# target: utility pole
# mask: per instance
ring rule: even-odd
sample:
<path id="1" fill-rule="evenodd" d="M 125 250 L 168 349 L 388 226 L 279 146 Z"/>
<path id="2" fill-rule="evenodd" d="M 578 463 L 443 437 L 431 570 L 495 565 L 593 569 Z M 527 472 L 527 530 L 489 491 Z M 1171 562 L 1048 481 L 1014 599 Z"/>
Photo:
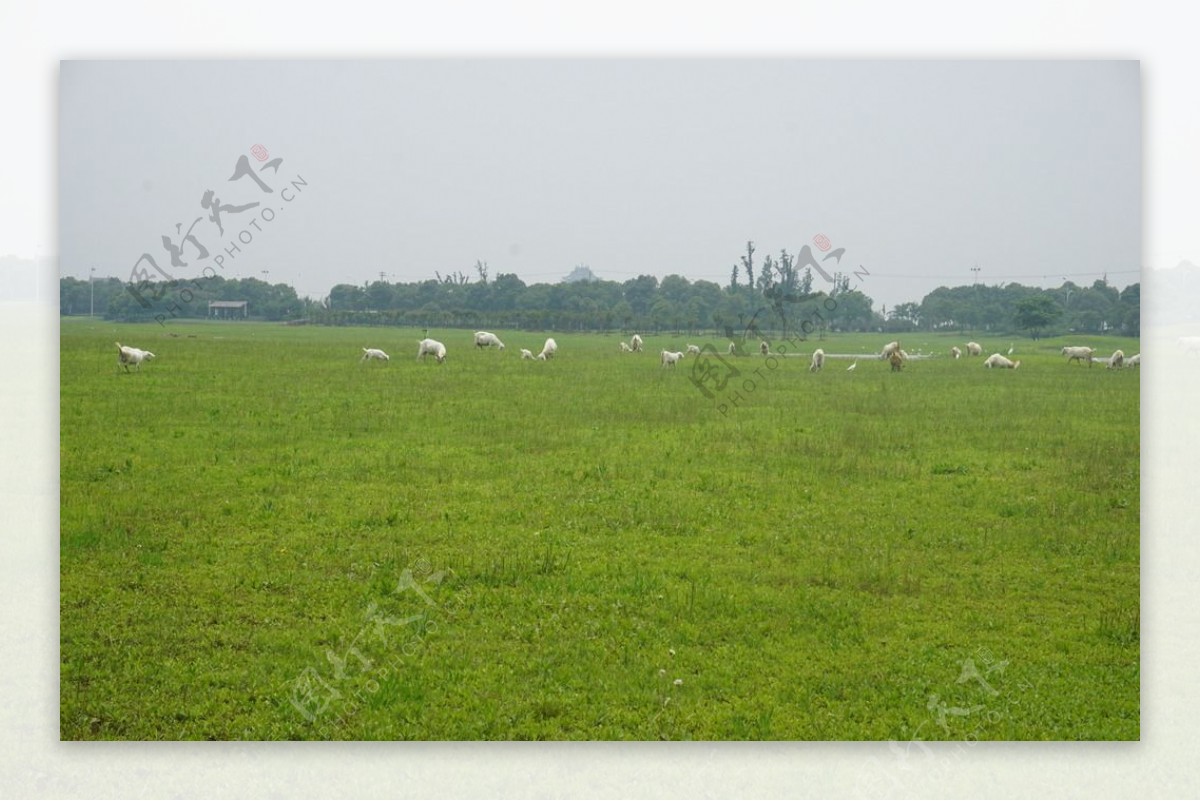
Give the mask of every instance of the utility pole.
<path id="1" fill-rule="evenodd" d="M 976 265 L 970 269 L 974 274 L 974 283 L 979 284 L 979 273 L 981 269 L 976 262 Z"/>

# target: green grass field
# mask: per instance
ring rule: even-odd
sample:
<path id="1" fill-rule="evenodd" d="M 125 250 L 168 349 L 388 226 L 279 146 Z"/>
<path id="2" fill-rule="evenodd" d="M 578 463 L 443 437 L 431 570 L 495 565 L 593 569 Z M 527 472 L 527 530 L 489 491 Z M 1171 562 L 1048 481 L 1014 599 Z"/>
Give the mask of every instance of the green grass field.
<path id="1" fill-rule="evenodd" d="M 880 361 L 830 362 L 812 375 L 806 358 L 730 360 L 754 386 L 723 412 L 690 381 L 693 359 L 672 370 L 658 367 L 659 349 L 683 349 L 689 337 L 647 336 L 647 354 L 619 354 L 618 337 L 556 334 L 560 355 L 548 363 L 522 361 L 517 348 L 539 349 L 545 334 L 499 331 L 507 352 L 474 352 L 470 330 L 430 331 L 450 348 L 446 365 L 415 362 L 417 331 L 197 323 L 132 325 L 65 319 L 61 327 L 61 735 L 63 739 L 693 739 L 1074 740 L 1139 738 L 1139 370 L 1066 365 L 1063 343 L 1138 351 L 1133 339 L 1016 340 L 1020 370 L 986 370 L 979 359 L 915 361 L 897 375 Z M 829 352 L 875 352 L 890 336 L 846 335 L 815 343 Z M 157 353 L 136 375 L 117 374 L 115 339 Z M 946 351 L 969 337 L 900 336 L 907 349 Z M 385 348 L 392 362 L 359 364 L 362 346 Z M 979 337 L 987 354 L 1009 345 Z"/>

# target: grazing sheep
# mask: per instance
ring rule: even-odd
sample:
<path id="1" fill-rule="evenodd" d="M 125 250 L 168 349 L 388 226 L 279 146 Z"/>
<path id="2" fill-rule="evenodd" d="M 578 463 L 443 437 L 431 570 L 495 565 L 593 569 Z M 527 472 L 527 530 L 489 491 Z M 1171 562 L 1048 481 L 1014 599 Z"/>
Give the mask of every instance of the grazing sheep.
<path id="1" fill-rule="evenodd" d="M 825 356 L 825 352 L 820 347 L 813 352 L 812 359 L 810 366 L 810 372 L 815 372 L 820 371 L 823 367 Z"/>
<path id="2" fill-rule="evenodd" d="M 541 352 L 537 356 L 538 359 L 545 361 L 553 357 L 557 350 L 557 344 L 553 338 L 548 338 L 545 342 Z"/>
<path id="3" fill-rule="evenodd" d="M 129 371 L 129 364 L 134 365 L 136 371 L 140 371 L 140 364 L 144 361 L 156 358 L 154 353 L 129 346 L 122 346 L 119 342 L 115 342 L 118 352 L 118 369 L 123 365 L 127 373 Z"/>
<path id="4" fill-rule="evenodd" d="M 893 353 L 900 351 L 900 343 L 897 341 L 893 341 L 884 346 L 879 358 L 882 360 L 889 360 Z"/>
<path id="5" fill-rule="evenodd" d="M 953 358 L 958 360 L 962 355 L 962 351 L 957 346 L 953 346 L 950 351 Z"/>
<path id="6" fill-rule="evenodd" d="M 621 352 L 631 353 L 633 351 L 629 344 L 623 341 L 619 343 Z"/>
<path id="7" fill-rule="evenodd" d="M 768 356 L 770 352 L 769 345 L 767 341 L 764 340 L 760 342 L 760 352 L 763 357 Z"/>
<path id="8" fill-rule="evenodd" d="M 661 365 L 664 367 L 675 367 L 678 361 L 682 360 L 686 355 L 682 352 L 671 352 L 663 349 L 660 356 Z"/>
<path id="9" fill-rule="evenodd" d="M 1067 346 L 1062 348 L 1062 355 L 1068 355 L 1068 364 L 1072 361 L 1082 361 L 1086 360 L 1090 368 L 1093 362 L 1094 349 L 1090 347 L 1078 346 Z"/>
<path id="10" fill-rule="evenodd" d="M 474 333 L 474 342 L 476 347 L 482 349 L 482 348 L 496 346 L 499 350 L 503 351 L 505 347 L 504 343 L 494 334 L 482 331 Z"/>
<path id="11" fill-rule="evenodd" d="M 446 348 L 444 344 L 438 341 L 427 338 L 419 341 L 419 348 L 417 358 L 423 361 L 426 355 L 434 355 L 437 362 L 440 364 L 444 362 L 446 358 Z"/>
<path id="12" fill-rule="evenodd" d="M 737 348 L 736 343 L 730 341 L 727 351 L 728 355 L 736 355 Z"/>
<path id="13" fill-rule="evenodd" d="M 1125 361 L 1125 357 L 1122 350 L 1118 349 L 1112 355 L 1109 360 L 1107 367 L 1109 369 L 1115 369 L 1122 368 Z"/>
<path id="14" fill-rule="evenodd" d="M 1015 362 L 1009 359 L 1005 356 L 998 353 L 994 353 L 985 360 L 984 366 L 988 368 L 1001 368 L 1016 369 L 1020 364 L 1019 359 Z"/>
<path id="15" fill-rule="evenodd" d="M 531 360 L 535 358 L 533 353 L 530 350 L 522 348 L 520 351 L 522 359 L 529 359 Z"/>
<path id="16" fill-rule="evenodd" d="M 890 354 L 889 359 L 892 371 L 901 371 L 903 364 L 903 358 L 900 351 L 897 349 Z"/>
<path id="17" fill-rule="evenodd" d="M 371 360 L 381 360 L 385 362 L 390 362 L 390 357 L 385 352 L 379 349 L 369 348 L 362 347 L 363 355 L 359 362 Z"/>
<path id="18" fill-rule="evenodd" d="M 699 355 L 701 352 L 701 347 L 689 344 L 686 347 L 686 353 L 689 355 Z"/>
<path id="19" fill-rule="evenodd" d="M 978 356 L 982 354 L 982 348 L 979 343 L 972 341 L 966 344 L 967 352 L 968 356 Z"/>
<path id="20" fill-rule="evenodd" d="M 641 352 L 643 348 L 643 340 L 636 332 L 631 338 L 630 343 L 631 349 L 635 352 Z"/>
<path id="21" fill-rule="evenodd" d="M 1140 352 L 1129 358 L 1125 361 L 1125 367 L 1140 367 Z"/>

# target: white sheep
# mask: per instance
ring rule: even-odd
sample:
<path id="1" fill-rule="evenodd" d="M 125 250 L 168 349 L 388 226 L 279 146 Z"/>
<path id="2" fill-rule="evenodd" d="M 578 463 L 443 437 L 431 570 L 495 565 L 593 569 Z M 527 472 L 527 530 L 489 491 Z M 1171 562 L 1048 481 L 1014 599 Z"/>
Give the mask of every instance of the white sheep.
<path id="1" fill-rule="evenodd" d="M 1140 352 L 1125 360 L 1125 367 L 1140 367 Z"/>
<path id="2" fill-rule="evenodd" d="M 536 358 L 545 361 L 553 357 L 557 350 L 557 344 L 553 338 L 548 338 L 545 342 L 543 348 Z"/>
<path id="3" fill-rule="evenodd" d="M 1062 348 L 1062 355 L 1068 356 L 1068 364 L 1072 361 L 1082 361 L 1086 360 L 1090 367 L 1093 362 L 1094 349 L 1090 347 L 1080 346 L 1067 346 Z"/>
<path id="4" fill-rule="evenodd" d="M 1116 369 L 1124 367 L 1125 357 L 1123 351 L 1119 349 L 1113 353 L 1108 362 L 1107 369 Z"/>
<path id="5" fill-rule="evenodd" d="M 810 372 L 815 372 L 820 371 L 823 367 L 825 356 L 825 352 L 820 347 L 813 352 L 812 359 L 810 366 Z"/>
<path id="6" fill-rule="evenodd" d="M 1018 368 L 1020 364 L 1020 360 L 1014 361 L 999 353 L 994 353 L 985 360 L 984 366 L 988 368 L 1003 368 L 1014 369 Z"/>
<path id="7" fill-rule="evenodd" d="M 129 364 L 134 365 L 136 371 L 140 371 L 140 364 L 144 361 L 155 359 L 155 355 L 151 352 L 128 346 L 122 346 L 119 342 L 115 342 L 118 352 L 118 369 L 123 365 L 127 373 L 129 370 Z"/>
<path id="8" fill-rule="evenodd" d="M 765 340 L 760 342 L 760 352 L 763 357 L 768 356 L 770 352 L 769 345 Z"/>
<path id="9" fill-rule="evenodd" d="M 426 355 L 434 355 L 437 362 L 440 364 L 444 362 L 446 358 L 446 348 L 444 344 L 438 341 L 427 338 L 419 341 L 419 348 L 417 356 L 418 360 L 424 360 Z"/>
<path id="10" fill-rule="evenodd" d="M 533 353 L 530 350 L 522 348 L 520 351 L 522 359 L 529 359 L 531 360 L 535 358 Z"/>
<path id="11" fill-rule="evenodd" d="M 685 357 L 684 352 L 674 352 L 663 350 L 660 356 L 660 362 L 663 367 L 675 367 L 677 363 Z"/>
<path id="12" fill-rule="evenodd" d="M 686 347 L 686 353 L 689 355 L 700 355 L 701 351 L 701 348 L 692 344 L 688 344 Z"/>
<path id="13" fill-rule="evenodd" d="M 380 349 L 368 348 L 362 348 L 363 354 L 360 362 L 371 360 L 381 360 L 385 362 L 390 362 L 390 356 Z"/>
<path id="14" fill-rule="evenodd" d="M 502 351 L 506 348 L 504 344 L 495 334 L 489 332 L 482 331 L 474 333 L 474 342 L 476 347 L 482 349 L 482 348 L 495 346 Z"/>
<path id="15" fill-rule="evenodd" d="M 897 341 L 893 341 L 884 346 L 884 347 L 880 354 L 879 358 L 882 360 L 889 360 L 892 354 L 892 353 L 900 351 L 900 343 Z"/>
<path id="16" fill-rule="evenodd" d="M 637 352 L 641 352 L 643 348 L 643 339 L 636 333 L 631 337 L 630 344 L 632 351 Z"/>
<path id="17" fill-rule="evenodd" d="M 737 348 L 736 343 L 730 341 L 727 351 L 728 355 L 736 355 Z"/>
<path id="18" fill-rule="evenodd" d="M 962 354 L 961 349 L 956 346 L 953 346 L 950 351 L 953 358 L 957 359 L 961 358 Z"/>
<path id="19" fill-rule="evenodd" d="M 978 342 L 971 341 L 966 344 L 967 352 L 968 356 L 978 356 L 982 354 L 982 347 Z"/>
<path id="20" fill-rule="evenodd" d="M 623 341 L 619 342 L 621 352 L 629 353 L 634 352 L 630 345 Z"/>

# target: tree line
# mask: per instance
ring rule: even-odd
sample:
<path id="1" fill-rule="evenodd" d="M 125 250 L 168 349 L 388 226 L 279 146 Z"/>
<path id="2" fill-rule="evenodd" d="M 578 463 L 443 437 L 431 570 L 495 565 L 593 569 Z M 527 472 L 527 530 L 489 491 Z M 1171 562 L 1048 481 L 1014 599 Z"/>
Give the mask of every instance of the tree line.
<path id="1" fill-rule="evenodd" d="M 1066 332 L 1140 334 L 1140 284 L 1119 291 L 1099 279 L 1088 288 L 1069 281 L 1054 290 L 1016 284 L 940 287 L 920 300 L 877 311 L 871 298 L 851 285 L 850 275 L 836 274 L 815 286 L 811 268 L 799 269 L 796 257 L 784 251 L 755 263 L 753 243 L 747 243 L 747 251 L 732 268 L 728 285 L 671 274 L 662 279 L 646 274 L 625 281 L 587 280 L 527 284 L 511 272 L 490 277 L 485 263 L 477 261 L 473 278 L 461 272 L 415 282 L 374 281 L 364 285 L 337 284 L 322 301 L 300 297 L 289 284 L 216 276 L 132 287 L 113 277 L 93 281 L 65 277 L 60 280 L 60 312 L 64 315 L 88 314 L 92 306 L 107 319 L 126 321 L 208 317 L 210 300 L 247 301 L 252 319 L 304 321 L 315 324 L 485 328 L 574 331 L 711 332 L 733 337 L 752 331 L 823 335 L 831 331 L 887 332 L 980 330 L 997 333 L 1025 332 L 1035 337 Z"/>

